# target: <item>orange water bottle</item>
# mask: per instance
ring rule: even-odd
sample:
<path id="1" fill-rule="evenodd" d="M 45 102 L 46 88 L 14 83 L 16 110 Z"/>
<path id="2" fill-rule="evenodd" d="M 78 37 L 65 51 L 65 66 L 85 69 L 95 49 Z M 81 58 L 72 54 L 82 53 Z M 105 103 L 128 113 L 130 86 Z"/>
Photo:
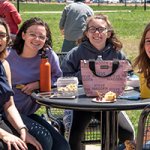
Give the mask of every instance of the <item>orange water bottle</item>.
<path id="1" fill-rule="evenodd" d="M 48 60 L 48 57 L 46 55 L 42 55 L 41 57 L 40 70 L 40 92 L 47 92 L 51 91 L 51 66 Z"/>

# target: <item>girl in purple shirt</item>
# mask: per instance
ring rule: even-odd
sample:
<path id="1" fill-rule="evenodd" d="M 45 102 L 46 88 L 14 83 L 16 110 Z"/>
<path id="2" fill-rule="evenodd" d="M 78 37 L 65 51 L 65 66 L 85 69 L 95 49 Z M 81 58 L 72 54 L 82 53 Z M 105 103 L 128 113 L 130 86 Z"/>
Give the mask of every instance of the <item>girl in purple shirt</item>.
<path id="1" fill-rule="evenodd" d="M 51 65 L 51 71 L 52 85 L 54 85 L 58 77 L 60 77 L 62 74 L 59 64 L 59 60 L 57 55 L 56 54 L 52 49 L 52 45 L 51 32 L 47 24 L 48 23 L 43 22 L 40 18 L 32 18 L 24 22 L 19 31 L 14 42 L 14 44 L 10 50 L 10 51 L 9 55 L 7 59 L 10 64 L 10 66 L 12 74 L 12 84 L 14 92 L 15 92 L 14 99 L 17 108 L 18 108 L 19 112 L 28 116 L 32 119 L 34 120 L 48 129 L 51 133 L 53 137 L 53 145 L 52 149 L 61 150 L 68 150 L 69 148 L 68 144 L 67 143 L 60 134 L 57 133 L 47 122 L 37 115 L 33 114 L 40 106 L 36 102 L 36 100 L 31 97 L 31 94 L 33 90 L 35 90 L 39 89 L 40 72 L 39 67 L 40 69 L 40 64 L 41 56 L 39 55 L 39 51 L 46 51 L 49 61 Z"/>
<path id="2" fill-rule="evenodd" d="M 51 65 L 51 71 L 52 85 L 54 85 L 58 77 L 60 77 L 62 73 L 59 64 L 59 60 L 56 54 L 52 49 L 52 46 L 51 33 L 48 27 L 48 25 L 37 18 L 30 18 L 32 19 L 28 20 L 23 24 L 18 33 L 15 41 L 13 46 L 9 49 L 10 51 L 9 55 L 7 58 L 8 62 L 10 63 L 10 67 L 12 72 L 12 84 L 15 95 L 14 94 L 15 103 L 19 111 L 20 112 L 26 115 L 29 115 L 34 113 L 40 106 L 36 102 L 30 95 L 31 94 L 33 90 L 35 90 L 39 89 L 40 71 L 39 66 L 40 68 L 41 55 L 40 57 L 39 51 L 46 51 L 49 61 Z"/>

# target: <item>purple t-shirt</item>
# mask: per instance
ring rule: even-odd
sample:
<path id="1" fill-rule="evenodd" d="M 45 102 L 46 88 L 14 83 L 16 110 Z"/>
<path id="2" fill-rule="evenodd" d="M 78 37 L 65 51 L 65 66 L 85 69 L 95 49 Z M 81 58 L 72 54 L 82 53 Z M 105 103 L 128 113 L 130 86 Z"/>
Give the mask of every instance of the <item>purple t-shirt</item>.
<path id="1" fill-rule="evenodd" d="M 32 97 L 23 93 L 20 89 L 16 89 L 16 87 L 15 86 L 19 84 L 25 84 L 37 81 L 39 81 L 40 75 L 40 68 L 39 70 L 40 64 L 40 59 L 41 59 L 39 55 L 34 56 L 36 57 L 28 58 L 24 58 L 17 54 L 15 50 L 11 49 L 9 49 L 10 51 L 9 56 L 8 54 L 7 61 L 9 62 L 12 76 L 12 83 L 13 89 L 15 93 L 14 98 L 15 104 L 19 112 L 23 114 L 28 115 L 32 114 L 40 107 Z M 52 85 L 56 82 L 58 77 L 62 76 L 62 72 L 59 65 L 59 61 L 58 57 L 54 51 L 50 49 L 47 52 L 47 54 L 49 61 L 51 65 L 51 71 Z"/>

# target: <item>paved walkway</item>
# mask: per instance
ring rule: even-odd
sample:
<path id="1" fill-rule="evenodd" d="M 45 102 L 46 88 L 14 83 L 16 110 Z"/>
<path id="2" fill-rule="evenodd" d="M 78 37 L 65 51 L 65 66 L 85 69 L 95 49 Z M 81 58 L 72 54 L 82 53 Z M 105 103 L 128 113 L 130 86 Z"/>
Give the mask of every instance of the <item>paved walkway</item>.
<path id="1" fill-rule="evenodd" d="M 86 145 L 86 150 L 100 150 L 100 146 L 98 145 Z"/>

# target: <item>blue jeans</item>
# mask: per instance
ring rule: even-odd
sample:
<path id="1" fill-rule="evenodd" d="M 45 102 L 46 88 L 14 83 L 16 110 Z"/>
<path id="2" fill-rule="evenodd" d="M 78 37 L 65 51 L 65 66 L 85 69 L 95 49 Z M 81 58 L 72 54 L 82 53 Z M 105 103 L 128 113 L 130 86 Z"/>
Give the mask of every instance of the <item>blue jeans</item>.
<path id="1" fill-rule="evenodd" d="M 16 135 L 14 136 L 20 137 L 20 135 L 13 127 L 4 116 L 3 120 L 0 121 L 0 128 L 3 129 L 11 134 Z M 7 150 L 8 148 L 7 144 L 4 142 L 2 142 L 4 141 L 0 139 L 0 150 Z M 36 150 L 36 149 L 33 145 L 29 144 L 27 144 L 28 150 Z M 16 150 L 13 146 L 12 144 L 11 146 L 11 150 Z"/>
<path id="2" fill-rule="evenodd" d="M 64 39 L 62 47 L 62 52 L 68 52 L 69 51 L 76 46 L 77 46 L 77 45 L 76 41 L 71 41 Z"/>
<path id="3" fill-rule="evenodd" d="M 56 131 L 50 124 L 41 117 L 35 114 L 30 115 L 29 117 L 43 126 L 48 130 L 52 137 L 53 142 L 52 149 L 53 150 L 71 150 L 69 145 L 68 143 L 63 136 Z M 47 148 L 46 150 L 48 150 Z"/>
<path id="4" fill-rule="evenodd" d="M 51 133 L 50 134 L 49 130 L 46 129 L 48 128 L 46 128 L 41 124 L 36 121 L 30 117 L 23 115 L 21 115 L 22 119 L 24 123 L 27 127 L 29 131 L 29 133 L 35 137 L 39 142 L 42 146 L 43 150 L 52 150 L 53 140 Z"/>

